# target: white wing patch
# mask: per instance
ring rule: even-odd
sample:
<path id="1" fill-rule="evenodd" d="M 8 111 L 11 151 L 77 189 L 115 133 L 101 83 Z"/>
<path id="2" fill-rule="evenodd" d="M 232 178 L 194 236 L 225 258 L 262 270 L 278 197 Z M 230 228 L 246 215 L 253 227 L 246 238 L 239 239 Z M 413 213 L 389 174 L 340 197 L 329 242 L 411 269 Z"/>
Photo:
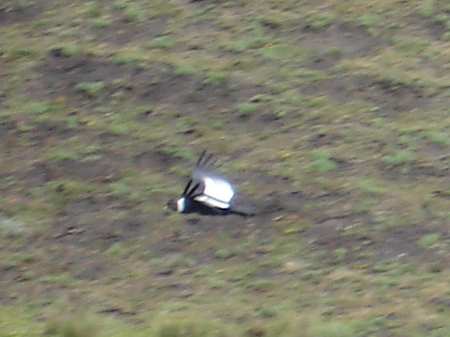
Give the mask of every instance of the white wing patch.
<path id="1" fill-rule="evenodd" d="M 231 185 L 228 181 L 219 178 L 203 177 L 204 189 L 203 194 L 194 199 L 205 204 L 211 207 L 215 207 L 223 209 L 227 209 L 230 208 L 230 204 L 233 197 L 235 193 Z"/>

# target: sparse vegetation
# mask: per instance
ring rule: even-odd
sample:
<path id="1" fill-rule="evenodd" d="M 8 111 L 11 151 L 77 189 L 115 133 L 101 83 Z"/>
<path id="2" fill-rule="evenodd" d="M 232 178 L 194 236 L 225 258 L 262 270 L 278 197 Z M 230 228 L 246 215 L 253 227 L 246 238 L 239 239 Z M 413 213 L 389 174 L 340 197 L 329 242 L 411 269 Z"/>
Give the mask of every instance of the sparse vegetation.
<path id="1" fill-rule="evenodd" d="M 93 337 L 100 336 L 100 327 L 99 322 L 95 319 L 95 315 L 91 314 L 90 315 L 86 312 L 79 309 L 77 313 L 63 312 L 55 313 L 46 321 L 45 334 L 50 336 L 71 337 L 86 337 L 91 336 Z"/>
<path id="2" fill-rule="evenodd" d="M 105 87 L 105 83 L 101 81 L 97 82 L 85 82 L 79 83 L 75 86 L 75 90 L 82 92 L 84 92 L 87 94 L 91 97 L 96 97 L 99 92 Z"/>
<path id="3" fill-rule="evenodd" d="M 286 337 L 391 336 L 449 336 L 448 319 L 448 222 L 450 218 L 448 109 L 449 7 L 445 1 L 268 1 L 174 1 L 170 0 L 56 1 L 4 0 L 0 6 L 0 160 L 0 336 L 146 336 L 169 337 L 196 336 Z M 180 193 L 198 153 L 205 149 L 219 154 L 222 172 L 235 181 L 239 197 L 250 199 L 265 211 L 253 218 L 183 215 L 163 210 L 167 200 Z M 69 297 L 61 310 L 56 298 Z"/>
<path id="4" fill-rule="evenodd" d="M 161 36 L 154 39 L 148 44 L 150 48 L 154 48 L 169 49 L 175 44 L 169 36 Z"/>
<path id="5" fill-rule="evenodd" d="M 400 150 L 398 151 L 394 151 L 390 153 L 387 154 L 381 158 L 382 162 L 390 166 L 395 166 L 409 163 L 413 161 L 414 157 L 413 153 L 409 150 Z"/>
<path id="6" fill-rule="evenodd" d="M 20 221 L 15 219 L 11 219 L 6 217 L 0 216 L 0 230 L 4 238 L 14 238 L 20 236 L 24 231 L 24 224 Z"/>
<path id="7" fill-rule="evenodd" d="M 237 106 L 238 113 L 240 117 L 244 117 L 252 113 L 258 109 L 259 108 L 259 104 L 258 103 L 248 102 L 247 103 L 243 103 Z"/>
<path id="8" fill-rule="evenodd" d="M 440 239 L 441 235 L 437 233 L 432 233 L 434 234 L 429 234 L 422 237 L 418 240 L 418 245 L 421 247 L 426 248 L 431 246 L 436 243 Z"/>
<path id="9" fill-rule="evenodd" d="M 321 172 L 326 172 L 332 170 L 336 167 L 336 162 L 331 159 L 329 151 L 325 150 L 318 150 L 313 153 L 314 160 L 310 165 L 310 167 Z"/>

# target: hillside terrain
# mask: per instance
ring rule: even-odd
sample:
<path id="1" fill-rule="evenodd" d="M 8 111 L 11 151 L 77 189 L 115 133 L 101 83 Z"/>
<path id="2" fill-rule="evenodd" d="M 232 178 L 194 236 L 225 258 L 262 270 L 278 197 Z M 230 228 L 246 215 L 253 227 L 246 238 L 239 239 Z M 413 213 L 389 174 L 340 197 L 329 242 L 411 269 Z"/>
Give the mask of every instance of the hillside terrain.
<path id="1" fill-rule="evenodd" d="M 445 0 L 318 1 L 122 0 L 65 1 L 3 0 L 0 7 L 0 336 L 147 336 L 170 337 L 193 336 L 316 336 L 320 337 L 355 336 L 450 336 L 450 285 L 450 2 Z M 180 194 L 196 158 L 204 149 L 214 153 L 221 165 L 220 172 L 236 184 L 240 198 L 259 207 L 256 217 L 183 215 L 163 209 L 169 199 Z"/>

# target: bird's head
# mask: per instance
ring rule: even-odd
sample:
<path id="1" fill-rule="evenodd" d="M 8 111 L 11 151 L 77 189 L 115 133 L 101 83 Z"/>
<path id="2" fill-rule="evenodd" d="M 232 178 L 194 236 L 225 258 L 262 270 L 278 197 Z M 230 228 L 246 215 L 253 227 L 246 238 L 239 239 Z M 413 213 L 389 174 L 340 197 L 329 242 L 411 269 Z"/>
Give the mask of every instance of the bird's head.
<path id="1" fill-rule="evenodd" d="M 170 199 L 166 204 L 166 207 L 164 208 L 169 209 L 175 211 L 177 211 L 177 202 L 178 198 L 172 198 L 174 199 Z"/>
<path id="2" fill-rule="evenodd" d="M 180 197 L 172 199 L 171 199 L 167 202 L 166 207 L 166 209 L 171 209 L 169 210 L 177 211 L 181 213 L 185 211 L 185 206 L 186 200 L 185 202 L 185 197 Z"/>

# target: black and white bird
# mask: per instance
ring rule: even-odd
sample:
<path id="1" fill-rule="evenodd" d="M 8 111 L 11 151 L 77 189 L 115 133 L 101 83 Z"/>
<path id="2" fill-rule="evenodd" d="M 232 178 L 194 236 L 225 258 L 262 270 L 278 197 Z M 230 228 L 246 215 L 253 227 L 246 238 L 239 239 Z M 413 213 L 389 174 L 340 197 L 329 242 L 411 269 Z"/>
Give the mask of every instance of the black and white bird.
<path id="1" fill-rule="evenodd" d="M 172 199 L 167 203 L 167 207 L 181 213 L 198 213 L 206 215 L 218 215 L 237 214 L 243 216 L 250 216 L 255 215 L 250 206 L 235 205 L 234 201 L 236 194 L 233 186 L 228 180 L 215 173 L 215 165 L 216 161 L 212 160 L 213 155 L 203 151 L 199 157 L 192 172 L 191 177 L 185 187 L 183 192 L 178 198 Z"/>

